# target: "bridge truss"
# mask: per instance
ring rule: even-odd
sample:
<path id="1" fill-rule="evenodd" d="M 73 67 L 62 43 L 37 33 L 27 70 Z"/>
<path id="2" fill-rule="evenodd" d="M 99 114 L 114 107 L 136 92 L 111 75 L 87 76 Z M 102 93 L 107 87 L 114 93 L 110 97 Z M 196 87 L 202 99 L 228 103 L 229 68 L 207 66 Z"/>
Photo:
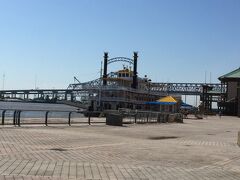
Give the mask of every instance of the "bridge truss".
<path id="1" fill-rule="evenodd" d="M 160 83 L 154 82 L 149 85 L 144 86 L 140 89 L 134 90 L 135 91 L 147 91 L 151 93 L 162 93 L 170 95 L 200 95 L 203 91 L 203 86 L 208 85 L 206 86 L 212 87 L 212 91 L 213 91 L 217 93 L 225 93 L 226 91 L 226 86 L 220 84 L 190 83 Z M 28 94 L 44 94 L 55 95 L 62 94 L 83 93 L 96 92 L 100 89 L 124 88 L 124 87 L 119 87 L 117 83 L 115 82 L 108 81 L 108 85 L 103 87 L 101 79 L 97 79 L 95 80 L 83 83 L 78 83 L 70 84 L 67 89 L 39 89 L 17 90 L 1 90 L 0 93 L 2 95 L 23 94 L 21 95 Z M 130 90 L 132 88 L 125 88 Z"/>
<path id="2" fill-rule="evenodd" d="M 104 86 L 101 77 L 92 81 L 82 83 L 78 83 L 70 84 L 67 89 L 41 89 L 19 90 L 4 90 L 0 91 L 0 97 L 9 98 L 17 98 L 26 100 L 30 100 L 35 98 L 42 99 L 46 99 L 47 95 L 50 99 L 54 99 L 65 101 L 80 102 L 83 104 L 87 105 L 90 99 L 94 99 L 95 98 L 100 97 L 101 91 L 112 90 L 122 90 L 132 92 L 143 93 L 147 94 L 164 96 L 169 95 L 191 95 L 198 96 L 203 95 L 203 87 L 206 86 L 211 87 L 211 101 L 215 102 L 219 101 L 222 95 L 226 93 L 226 86 L 220 84 L 214 83 L 210 84 L 200 83 L 170 83 L 150 82 L 152 83 L 147 82 L 145 86 L 142 86 L 138 89 L 134 89 L 129 87 L 125 87 L 119 86 L 116 81 L 107 81 L 107 85 Z"/>
<path id="3" fill-rule="evenodd" d="M 216 92 L 216 94 L 221 93 L 225 93 L 226 91 L 226 86 L 219 83 L 169 83 L 153 82 L 149 84 L 146 84 L 146 86 L 140 88 L 139 91 L 149 91 L 152 93 L 163 93 L 171 95 L 201 95 L 203 91 L 203 86 L 207 86 L 212 87 L 212 92 Z M 103 88 L 101 79 L 100 78 L 95 80 L 83 83 L 71 84 L 68 86 L 68 90 L 79 90 L 81 91 L 85 89 L 91 90 L 98 89 L 101 87 Z M 110 87 L 108 88 L 120 88 L 116 82 L 114 82 L 108 81 L 108 85 L 104 88 Z"/>

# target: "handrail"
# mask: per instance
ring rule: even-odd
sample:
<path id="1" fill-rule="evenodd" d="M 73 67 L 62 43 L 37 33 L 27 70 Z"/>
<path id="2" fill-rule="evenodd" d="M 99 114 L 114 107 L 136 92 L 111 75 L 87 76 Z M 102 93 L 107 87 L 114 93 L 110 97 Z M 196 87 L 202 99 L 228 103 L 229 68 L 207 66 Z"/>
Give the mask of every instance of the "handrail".
<path id="1" fill-rule="evenodd" d="M 65 110 L 37 110 L 33 109 L 35 110 L 27 109 L 16 109 L 12 108 L 14 109 L 10 108 L 1 108 L 0 111 L 6 110 L 7 111 L 12 111 L 19 110 L 24 111 L 39 112 L 44 112 L 48 111 L 55 112 L 79 112 L 77 113 L 86 112 L 84 111 L 77 111 L 67 110 L 69 111 Z"/>
<path id="2" fill-rule="evenodd" d="M 106 114 L 110 113 L 116 113 L 123 116 L 123 118 L 134 118 L 134 123 L 148 123 L 155 122 L 159 123 L 164 122 L 168 122 L 168 118 L 172 113 L 158 112 L 154 111 L 131 110 L 129 109 L 121 109 L 119 110 L 107 110 L 102 113 Z M 24 112 L 44 112 L 45 114 L 45 121 L 42 123 L 46 126 L 48 126 L 49 113 L 54 112 L 63 112 L 68 113 L 67 122 L 65 123 L 71 126 L 72 122 L 71 123 L 72 114 L 74 113 L 78 113 L 83 114 L 87 117 L 87 121 L 84 122 L 90 125 L 93 123 L 90 118 L 95 116 L 93 115 L 101 112 L 97 111 L 70 111 L 50 110 L 26 110 L 6 109 L 0 109 L 1 112 L 2 110 L 2 125 L 5 125 L 5 119 L 7 110 L 8 111 L 13 111 L 13 125 L 16 126 L 20 127 L 21 125 L 21 114 Z M 102 122 L 94 122 L 96 123 L 104 123 Z M 174 114 L 180 114 L 178 113 L 173 113 Z M 34 124 L 36 123 L 32 123 L 30 124 Z"/>
<path id="3" fill-rule="evenodd" d="M 94 112 L 95 113 L 97 112 L 95 111 L 70 111 L 52 110 L 31 110 L 23 109 L 19 110 L 13 109 L 0 109 L 1 112 L 2 110 L 2 124 L 0 125 L 5 125 L 5 119 L 7 110 L 8 111 L 13 111 L 13 125 L 16 126 L 21 126 L 21 113 L 24 112 L 45 112 L 45 123 L 44 121 L 45 126 L 48 126 L 48 117 L 49 113 L 59 112 L 68 113 L 68 119 L 67 123 L 70 127 L 71 125 L 71 118 L 72 113 L 74 113 L 87 114 L 88 120 L 86 123 L 90 125 L 91 125 L 91 118 Z"/>

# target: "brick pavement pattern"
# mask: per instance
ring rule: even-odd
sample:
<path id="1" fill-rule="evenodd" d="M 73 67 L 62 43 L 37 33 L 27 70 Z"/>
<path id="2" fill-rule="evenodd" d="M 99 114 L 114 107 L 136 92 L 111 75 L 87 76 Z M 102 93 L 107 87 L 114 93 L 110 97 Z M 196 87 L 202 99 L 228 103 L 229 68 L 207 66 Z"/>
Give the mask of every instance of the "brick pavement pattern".
<path id="1" fill-rule="evenodd" d="M 240 149 L 237 145 L 237 133 L 240 128 L 240 119 L 235 117 L 221 117 L 209 116 L 202 120 L 187 119 L 184 124 L 144 124 L 128 125 L 124 127 L 113 127 L 102 125 L 95 125 L 89 126 L 79 125 L 69 126 L 52 125 L 48 127 L 23 125 L 22 127 L 1 126 L 0 131 L 0 179 L 30 180 L 85 179 L 114 179 L 118 180 L 125 179 L 145 179 L 180 180 L 225 179 L 229 180 L 240 179 Z"/>

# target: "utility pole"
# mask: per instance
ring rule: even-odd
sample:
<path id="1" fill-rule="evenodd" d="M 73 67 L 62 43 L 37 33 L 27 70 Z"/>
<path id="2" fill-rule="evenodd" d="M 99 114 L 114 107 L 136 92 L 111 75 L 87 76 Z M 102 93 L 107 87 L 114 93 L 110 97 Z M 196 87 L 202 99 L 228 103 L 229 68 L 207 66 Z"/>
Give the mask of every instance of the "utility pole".
<path id="1" fill-rule="evenodd" d="M 101 103 L 101 95 L 102 81 L 102 73 L 103 69 L 102 68 L 103 63 L 101 60 L 100 74 L 100 78 L 99 91 L 99 97 L 98 102 L 99 100 L 98 104 L 100 112 L 102 110 Z"/>
<path id="2" fill-rule="evenodd" d="M 5 72 L 3 75 L 3 79 L 2 90 L 4 90 L 5 86 Z"/>
<path id="3" fill-rule="evenodd" d="M 34 84 L 36 90 L 37 88 L 37 75 L 35 75 L 35 81 Z"/>
<path id="4" fill-rule="evenodd" d="M 207 76 L 207 71 L 205 71 L 205 85 L 207 80 L 207 78 L 206 80 Z"/>
<path id="5" fill-rule="evenodd" d="M 212 77 L 212 73 L 210 71 L 210 83 L 211 85 Z"/>

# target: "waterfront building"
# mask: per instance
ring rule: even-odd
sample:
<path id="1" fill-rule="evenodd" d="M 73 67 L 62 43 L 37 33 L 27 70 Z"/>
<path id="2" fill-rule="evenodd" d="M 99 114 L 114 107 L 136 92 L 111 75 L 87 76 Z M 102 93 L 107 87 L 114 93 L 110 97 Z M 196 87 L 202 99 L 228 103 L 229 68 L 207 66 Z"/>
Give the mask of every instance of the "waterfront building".
<path id="1" fill-rule="evenodd" d="M 218 104 L 219 110 L 223 111 L 224 114 L 231 115 L 238 115 L 240 118 L 240 68 L 237 69 L 226 74 L 218 78 L 223 86 L 226 86 L 226 93 L 222 94 L 221 99 L 221 100 Z"/>

